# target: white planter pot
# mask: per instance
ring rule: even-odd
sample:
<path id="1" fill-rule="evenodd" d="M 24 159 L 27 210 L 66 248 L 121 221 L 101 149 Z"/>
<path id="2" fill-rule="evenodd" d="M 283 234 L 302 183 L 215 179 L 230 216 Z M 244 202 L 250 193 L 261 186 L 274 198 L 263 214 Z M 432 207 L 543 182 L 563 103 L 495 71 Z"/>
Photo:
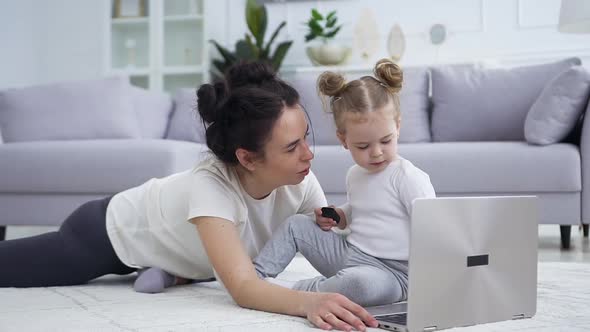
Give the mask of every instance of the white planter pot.
<path id="1" fill-rule="evenodd" d="M 314 46 L 310 46 L 306 48 L 307 55 L 313 64 L 317 66 L 334 65 L 341 65 L 346 63 L 350 57 L 351 53 L 351 48 L 349 47 L 337 44 L 328 43 Z"/>

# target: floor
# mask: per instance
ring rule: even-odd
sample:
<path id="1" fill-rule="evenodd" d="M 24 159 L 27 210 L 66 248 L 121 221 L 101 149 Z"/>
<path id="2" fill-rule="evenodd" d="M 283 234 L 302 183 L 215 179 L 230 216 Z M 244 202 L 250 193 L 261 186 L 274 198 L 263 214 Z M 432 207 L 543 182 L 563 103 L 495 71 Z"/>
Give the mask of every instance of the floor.
<path id="1" fill-rule="evenodd" d="M 130 285 L 132 279 L 107 276 L 89 284 L 80 286 L 18 289 L 10 288 L 0 289 L 0 331 L 12 332 L 29 331 L 80 331 L 83 325 L 83 330 L 104 331 L 132 331 L 153 332 L 176 331 L 209 331 L 214 332 L 236 331 L 316 331 L 305 319 L 240 308 L 234 305 L 227 293 L 216 282 L 195 286 L 191 285 L 172 288 L 162 294 L 148 295 L 134 292 Z M 588 305 L 590 296 L 590 270 L 585 263 L 590 263 L 589 238 L 583 238 L 577 228 L 572 230 L 572 249 L 565 251 L 559 249 L 560 243 L 559 228 L 555 225 L 539 226 L 539 274 L 537 313 L 533 318 L 478 325 L 449 331 L 481 332 L 518 331 L 553 332 L 557 331 L 578 332 L 590 332 L 590 310 Z M 286 280 L 298 280 L 318 274 L 302 257 L 297 257 L 283 275 Z M 14 227 L 8 230 L 8 239 L 35 235 L 55 228 Z"/>
<path id="2" fill-rule="evenodd" d="M 196 331 L 211 332 L 232 332 L 317 331 L 303 318 L 241 308 L 234 303 L 218 282 L 203 283 L 170 288 L 161 294 L 145 294 L 134 292 L 131 286 L 133 277 L 107 276 L 85 285 L 65 287 L 18 288 L 0 288 L 0 332 L 45 332 L 49 331 L 72 332 L 84 331 L 143 332 L 192 332 Z M 585 263 L 540 262 L 538 272 L 537 308 L 536 315 L 531 319 L 520 319 L 447 330 L 451 332 L 503 332 L 507 331 L 530 332 L 590 332 L 590 270 Z M 303 257 L 296 257 L 281 276 L 282 280 L 302 280 L 319 274 Z M 497 288 L 490 287 L 490 297 L 498 297 Z M 379 332 L 384 330 L 368 329 L 367 332 Z"/>
<path id="3" fill-rule="evenodd" d="M 584 238 L 578 227 L 572 227 L 571 250 L 560 250 L 560 238 L 559 227 L 556 225 L 541 225 L 539 228 L 539 261 L 544 262 L 581 262 L 590 263 L 590 242 L 589 238 Z M 54 227 L 33 227 L 15 226 L 13 227 L 8 227 L 6 235 L 7 239 L 16 238 L 35 235 L 57 229 Z"/>
<path id="4" fill-rule="evenodd" d="M 590 263 L 590 243 L 589 238 L 584 238 L 582 235 L 582 231 L 576 226 L 572 226 L 571 237 L 571 248 L 568 250 L 560 250 L 560 237 L 559 226 L 555 225 L 541 225 L 539 228 L 539 261 L 552 262 L 581 262 Z"/>

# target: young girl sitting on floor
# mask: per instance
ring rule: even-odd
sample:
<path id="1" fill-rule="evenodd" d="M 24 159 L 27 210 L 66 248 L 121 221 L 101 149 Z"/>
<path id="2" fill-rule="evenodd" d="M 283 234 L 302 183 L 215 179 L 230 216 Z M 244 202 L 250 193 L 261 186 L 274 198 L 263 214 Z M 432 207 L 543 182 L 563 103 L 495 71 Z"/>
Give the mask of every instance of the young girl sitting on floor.
<path id="1" fill-rule="evenodd" d="M 321 94 L 330 98 L 329 104 L 337 127 L 337 135 L 344 148 L 349 150 L 356 164 L 349 169 L 346 179 L 348 202 L 336 210 L 340 218 L 338 225 L 333 219 L 323 217 L 319 208 L 315 210 L 316 221 L 307 216 L 297 215 L 288 219 L 266 244 L 254 261 L 258 276 L 297 290 L 340 293 L 357 303 L 366 306 L 393 303 L 407 298 L 410 223 L 413 199 L 436 196 L 428 175 L 397 154 L 401 120 L 399 93 L 402 85 L 403 75 L 400 67 L 391 61 L 383 58 L 374 67 L 375 77 L 365 76 L 347 83 L 341 75 L 330 72 L 323 73 L 318 80 L 318 88 Z M 312 279 L 302 280 L 292 284 L 274 279 L 289 263 L 297 252 L 301 252 L 322 275 Z M 350 227 L 350 235 L 344 237 L 328 230 L 335 226 L 341 229 Z"/>

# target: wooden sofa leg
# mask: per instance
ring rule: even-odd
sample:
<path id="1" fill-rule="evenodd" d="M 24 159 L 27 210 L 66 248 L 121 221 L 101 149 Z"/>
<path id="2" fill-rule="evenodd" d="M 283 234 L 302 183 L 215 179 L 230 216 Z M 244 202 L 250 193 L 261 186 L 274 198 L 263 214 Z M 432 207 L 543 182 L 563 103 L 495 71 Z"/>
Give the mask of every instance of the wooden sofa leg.
<path id="1" fill-rule="evenodd" d="M 5 240 L 6 230 L 6 226 L 0 226 L 0 241 L 1 241 Z"/>
<path id="2" fill-rule="evenodd" d="M 583 234 L 584 238 L 588 238 L 589 236 L 589 224 L 582 224 L 583 232 Z"/>
<path id="3" fill-rule="evenodd" d="M 571 225 L 560 225 L 561 243 L 562 250 L 563 249 L 570 249 L 571 228 Z"/>

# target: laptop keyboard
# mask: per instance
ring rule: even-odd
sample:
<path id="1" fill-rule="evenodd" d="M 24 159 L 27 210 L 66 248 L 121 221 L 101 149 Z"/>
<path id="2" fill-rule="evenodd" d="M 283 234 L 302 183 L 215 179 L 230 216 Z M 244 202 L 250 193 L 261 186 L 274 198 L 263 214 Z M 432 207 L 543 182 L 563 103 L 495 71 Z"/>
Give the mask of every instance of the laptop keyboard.
<path id="1" fill-rule="evenodd" d="M 401 325 L 406 325 L 407 321 L 407 313 L 395 313 L 397 314 L 381 315 L 376 316 L 374 317 L 380 321 L 381 321 L 393 323 Z"/>

